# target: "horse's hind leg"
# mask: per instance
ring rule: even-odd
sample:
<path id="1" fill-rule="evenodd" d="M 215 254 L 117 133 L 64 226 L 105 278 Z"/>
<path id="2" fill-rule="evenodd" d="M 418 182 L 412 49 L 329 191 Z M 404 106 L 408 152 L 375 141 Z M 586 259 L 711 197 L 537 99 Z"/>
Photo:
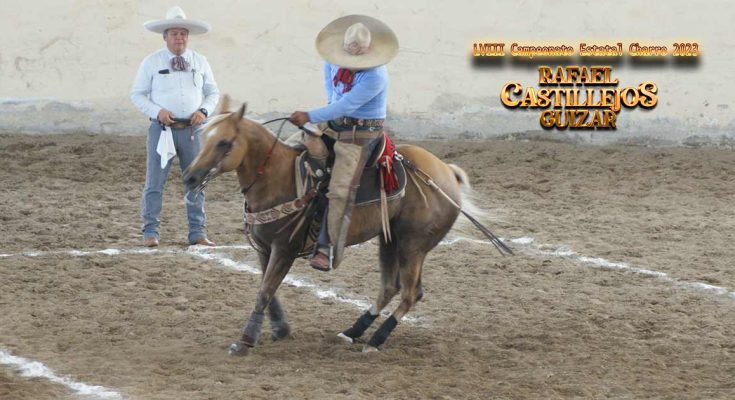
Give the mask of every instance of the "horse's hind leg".
<path id="1" fill-rule="evenodd" d="M 382 309 L 385 308 L 399 290 L 400 288 L 398 270 L 399 266 L 397 252 L 397 244 L 395 240 L 387 244 L 381 236 L 381 241 L 379 254 L 381 275 L 381 289 L 376 302 L 362 315 L 358 319 L 353 326 L 338 334 L 339 337 L 352 344 L 356 338 L 361 337 L 376 318 Z"/>
<path id="2" fill-rule="evenodd" d="M 424 294 L 422 285 L 421 280 L 421 270 L 420 268 L 419 273 L 418 281 L 416 285 L 416 295 L 415 302 L 419 302 L 423 297 Z"/>
<path id="3" fill-rule="evenodd" d="M 405 256 L 400 256 L 400 265 L 399 272 L 401 291 L 401 303 L 386 321 L 377 329 L 364 349 L 363 352 L 375 351 L 383 344 L 397 325 L 399 321 L 423 295 L 420 283 L 420 276 L 426 253 L 417 251 Z"/>

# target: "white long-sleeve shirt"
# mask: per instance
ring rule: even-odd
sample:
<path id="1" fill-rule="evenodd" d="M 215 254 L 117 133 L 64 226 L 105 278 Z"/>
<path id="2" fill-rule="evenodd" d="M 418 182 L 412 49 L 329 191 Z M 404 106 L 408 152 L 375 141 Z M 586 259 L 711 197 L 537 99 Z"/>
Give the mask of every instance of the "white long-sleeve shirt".
<path id="1" fill-rule="evenodd" d="M 143 113 L 153 119 L 157 118 L 159 111 L 164 108 L 172 112 L 175 118 L 190 118 L 191 114 L 204 107 L 211 116 L 219 99 L 219 91 L 210 66 L 203 55 L 188 49 L 182 55 L 190 65 L 189 71 L 173 71 L 171 65 L 171 59 L 177 55 L 164 48 L 149 55 L 143 60 L 139 68 L 131 90 L 131 99 L 135 106 Z"/>

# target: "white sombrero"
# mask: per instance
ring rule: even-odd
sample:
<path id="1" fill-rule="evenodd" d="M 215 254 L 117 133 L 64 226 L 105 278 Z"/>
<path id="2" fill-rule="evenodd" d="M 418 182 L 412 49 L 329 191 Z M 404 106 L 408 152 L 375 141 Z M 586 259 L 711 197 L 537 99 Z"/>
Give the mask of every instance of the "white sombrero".
<path id="1" fill-rule="evenodd" d="M 323 59 L 332 64 L 351 69 L 366 69 L 376 67 L 387 63 L 395 57 L 398 51 L 398 41 L 394 32 L 384 23 L 374 18 L 363 15 L 349 15 L 335 20 L 328 24 L 318 35 L 315 42 L 317 51 Z"/>
<path id="2" fill-rule="evenodd" d="M 212 28 L 209 24 L 205 22 L 187 19 L 185 14 L 181 7 L 175 6 L 169 9 L 166 13 L 165 19 L 149 21 L 144 23 L 144 27 L 152 32 L 161 33 L 170 28 L 183 28 L 188 30 L 190 34 L 194 35 L 207 33 Z"/>

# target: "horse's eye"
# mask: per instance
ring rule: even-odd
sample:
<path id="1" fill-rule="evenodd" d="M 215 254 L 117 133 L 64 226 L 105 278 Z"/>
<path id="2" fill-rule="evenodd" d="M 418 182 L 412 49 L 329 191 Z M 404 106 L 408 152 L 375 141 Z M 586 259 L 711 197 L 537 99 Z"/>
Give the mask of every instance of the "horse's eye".
<path id="1" fill-rule="evenodd" d="M 232 146 L 232 142 L 225 140 L 220 140 L 217 144 L 216 146 L 221 149 L 227 149 L 231 147 Z"/>

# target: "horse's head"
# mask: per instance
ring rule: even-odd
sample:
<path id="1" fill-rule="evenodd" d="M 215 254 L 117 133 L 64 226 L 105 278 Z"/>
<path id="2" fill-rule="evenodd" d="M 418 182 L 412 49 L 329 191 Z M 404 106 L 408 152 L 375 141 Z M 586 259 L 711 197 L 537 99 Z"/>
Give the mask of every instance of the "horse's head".
<path id="1" fill-rule="evenodd" d="M 237 112 L 227 112 L 229 105 L 229 97 L 224 95 L 217 113 L 207 124 L 204 128 L 204 135 L 202 147 L 197 157 L 189 166 L 184 175 L 184 180 L 187 190 L 197 192 L 203 190 L 208 181 L 220 174 L 234 170 L 242 163 L 248 151 L 249 143 L 247 133 L 254 122 L 242 119 L 246 109 L 246 104 L 243 104 Z"/>

